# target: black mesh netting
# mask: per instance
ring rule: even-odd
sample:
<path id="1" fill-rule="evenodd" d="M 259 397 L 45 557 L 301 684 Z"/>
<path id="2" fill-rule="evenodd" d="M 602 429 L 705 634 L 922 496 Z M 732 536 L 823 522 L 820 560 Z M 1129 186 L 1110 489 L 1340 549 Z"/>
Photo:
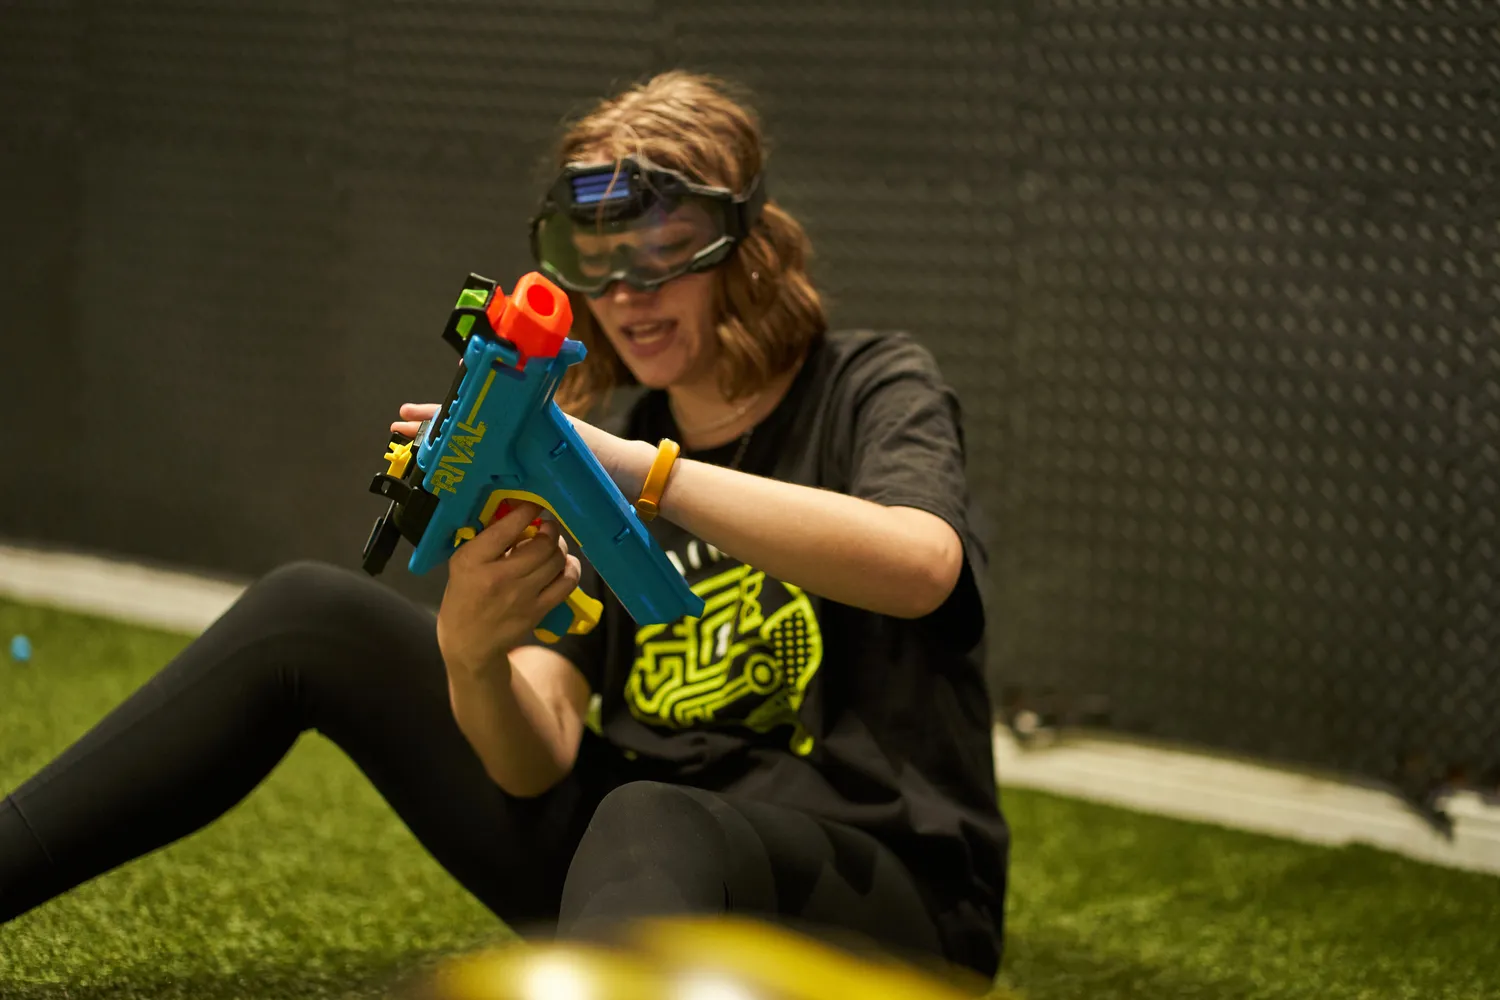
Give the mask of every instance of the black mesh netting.
<path id="1" fill-rule="evenodd" d="M 1500 478 L 1500 213 L 1495 196 L 1500 10 L 1491 0 L 1072 0 L 951 3 L 403 2 L 67 3 L 29 0 L 0 8 L 0 390 L 16 427 L 0 519 L 3 534 L 248 575 L 300 556 L 353 564 L 379 503 L 365 493 L 395 402 L 446 387 L 452 358 L 435 337 L 463 276 L 472 269 L 506 280 L 528 268 L 522 232 L 556 124 L 623 82 L 674 64 L 726 73 L 757 92 L 774 140 L 772 190 L 811 230 L 838 324 L 912 328 L 933 348 L 966 404 L 973 482 L 984 506 L 994 559 L 993 693 L 1005 716 L 1142 733 L 1361 773 L 1422 798 L 1446 782 L 1500 788 L 1500 596 L 1494 579 Z M 430 600 L 438 583 L 396 572 L 392 584 Z"/>

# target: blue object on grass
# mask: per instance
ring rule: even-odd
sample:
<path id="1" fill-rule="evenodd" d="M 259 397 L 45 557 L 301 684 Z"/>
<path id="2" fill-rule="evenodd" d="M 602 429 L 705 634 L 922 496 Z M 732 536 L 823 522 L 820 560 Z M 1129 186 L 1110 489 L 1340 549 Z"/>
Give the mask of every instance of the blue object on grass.
<path id="1" fill-rule="evenodd" d="M 24 635 L 15 635 L 10 642 L 10 655 L 13 661 L 20 663 L 28 663 L 32 654 L 32 646 L 29 638 Z"/>

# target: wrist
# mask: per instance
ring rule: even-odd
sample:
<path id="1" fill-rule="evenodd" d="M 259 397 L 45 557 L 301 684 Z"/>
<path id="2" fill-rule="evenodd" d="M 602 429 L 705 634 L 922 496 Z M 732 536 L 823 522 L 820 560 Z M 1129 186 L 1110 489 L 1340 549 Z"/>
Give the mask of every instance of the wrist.
<path id="1" fill-rule="evenodd" d="M 641 496 L 646 480 L 656 456 L 657 450 L 656 446 L 644 441 L 627 441 L 628 448 L 622 449 L 621 462 L 616 478 L 627 500 L 633 504 Z"/>
<path id="2" fill-rule="evenodd" d="M 444 661 L 451 680 L 457 683 L 484 684 L 492 684 L 498 681 L 508 682 L 511 666 L 508 656 L 508 651 L 500 651 L 487 656 L 469 657 L 464 656 L 444 657 Z"/>

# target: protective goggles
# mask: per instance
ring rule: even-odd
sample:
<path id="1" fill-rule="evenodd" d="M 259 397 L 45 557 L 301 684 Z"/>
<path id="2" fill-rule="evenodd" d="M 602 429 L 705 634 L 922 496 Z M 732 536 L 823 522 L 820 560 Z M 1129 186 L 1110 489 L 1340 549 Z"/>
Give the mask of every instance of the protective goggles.
<path id="1" fill-rule="evenodd" d="M 683 174 L 628 155 L 617 163 L 569 165 L 551 188 L 531 224 L 531 248 L 540 271 L 563 287 L 592 296 L 600 296 L 610 284 L 620 281 L 642 291 L 651 291 L 681 274 L 708 270 L 725 260 L 750 231 L 766 200 L 760 174 L 740 193 L 700 184 Z"/>

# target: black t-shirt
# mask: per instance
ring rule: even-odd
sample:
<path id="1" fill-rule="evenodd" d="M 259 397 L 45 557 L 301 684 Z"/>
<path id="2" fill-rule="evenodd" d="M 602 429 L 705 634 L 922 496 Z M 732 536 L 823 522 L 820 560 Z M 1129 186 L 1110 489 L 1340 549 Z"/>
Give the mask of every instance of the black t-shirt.
<path id="1" fill-rule="evenodd" d="M 991 744 L 991 714 L 983 674 L 984 612 L 977 581 L 984 579 L 985 554 L 971 522 L 958 403 L 928 351 L 903 334 L 840 331 L 819 338 L 777 409 L 753 430 L 737 466 L 745 472 L 933 513 L 948 522 L 964 542 L 965 564 L 958 586 L 942 608 L 920 620 L 902 620 L 824 599 L 751 568 L 659 517 L 649 529 L 707 606 L 702 618 L 638 628 L 585 562 L 583 588 L 605 601 L 601 623 L 589 636 L 567 636 L 554 648 L 577 666 L 601 698 L 600 727 L 605 740 L 624 751 L 641 776 L 771 801 L 864 829 L 891 847 L 923 882 L 952 958 L 982 969 L 996 960 L 1008 835 L 997 806 Z M 622 436 L 650 441 L 680 437 L 663 392 L 652 390 L 602 426 Z M 738 441 L 686 457 L 727 466 L 742 449 Z"/>

